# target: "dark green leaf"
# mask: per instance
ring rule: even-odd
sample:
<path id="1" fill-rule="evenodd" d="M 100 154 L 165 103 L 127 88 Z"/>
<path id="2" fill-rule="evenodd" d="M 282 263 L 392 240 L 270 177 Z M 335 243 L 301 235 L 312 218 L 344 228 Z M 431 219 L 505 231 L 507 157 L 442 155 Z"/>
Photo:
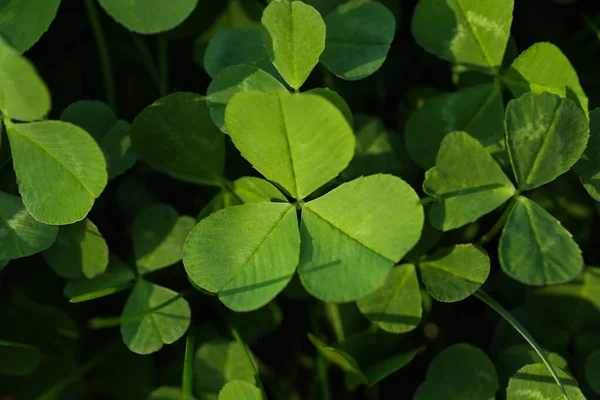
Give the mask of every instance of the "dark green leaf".
<path id="1" fill-rule="evenodd" d="M 590 135 L 588 143 L 583 155 L 573 167 L 575 171 L 579 174 L 580 180 L 587 191 L 594 200 L 600 201 L 600 108 L 597 108 L 590 113 Z"/>

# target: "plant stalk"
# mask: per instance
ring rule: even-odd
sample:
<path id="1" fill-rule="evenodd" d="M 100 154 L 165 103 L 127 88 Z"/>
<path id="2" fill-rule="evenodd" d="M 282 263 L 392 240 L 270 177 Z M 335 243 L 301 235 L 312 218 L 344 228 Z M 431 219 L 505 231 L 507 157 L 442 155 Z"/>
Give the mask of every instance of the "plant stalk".
<path id="1" fill-rule="evenodd" d="M 263 395 L 263 400 L 267 400 L 267 395 L 260 377 L 258 370 L 254 361 L 248 350 L 247 346 L 239 334 L 236 328 L 230 324 L 230 329 L 233 336 L 241 348 L 252 367 L 254 374 L 255 380 L 257 384 Z"/>
<path id="2" fill-rule="evenodd" d="M 480 246 L 483 246 L 493 239 L 504 226 L 509 215 L 512 210 L 515 206 L 518 195 L 514 195 L 511 199 L 509 203 L 503 212 L 500 217 L 488 232 L 483 235 L 477 242 Z"/>
<path id="3" fill-rule="evenodd" d="M 113 72 L 111 63 L 111 59 L 105 35 L 101 24 L 99 18 L 97 10 L 93 0 L 84 0 L 84 2 L 90 23 L 91 24 L 95 39 L 102 72 L 106 100 L 109 106 L 116 112 L 118 111 L 118 106 Z"/>
<path id="4" fill-rule="evenodd" d="M 184 365 L 182 377 L 182 393 L 181 400 L 193 400 L 193 389 L 194 373 L 193 369 L 194 357 L 194 348 L 195 344 L 194 341 L 194 337 L 189 333 L 186 339 L 186 343 L 184 359 Z"/>

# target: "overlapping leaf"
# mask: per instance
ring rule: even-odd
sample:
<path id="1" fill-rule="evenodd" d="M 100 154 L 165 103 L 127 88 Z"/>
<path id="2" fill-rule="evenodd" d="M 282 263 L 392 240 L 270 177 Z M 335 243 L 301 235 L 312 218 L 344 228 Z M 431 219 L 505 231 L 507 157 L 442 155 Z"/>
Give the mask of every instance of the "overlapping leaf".
<path id="1" fill-rule="evenodd" d="M 100 148 L 89 134 L 73 124 L 57 121 L 45 121 L 23 124 L 7 124 L 7 131 L 11 146 L 14 167 L 23 201 L 31 215 L 40 222 L 57 225 L 69 224 L 82 220 L 88 213 L 97 197 L 102 193 L 107 182 L 106 162 Z"/>
<path id="2" fill-rule="evenodd" d="M 541 364 L 531 364 L 522 368 L 510 379 L 506 394 L 507 400 L 522 400 L 525 393 L 529 398 L 542 399 L 563 399 L 564 395 L 548 371 L 545 365 Z M 556 368 L 558 375 L 566 390 L 569 400 L 585 400 L 585 396 L 581 392 L 577 385 L 577 381 L 562 369 Z"/>
<path id="3" fill-rule="evenodd" d="M 0 34 L 7 42 L 10 45 L 20 53 L 23 53 L 33 46 L 48 29 L 55 17 L 62 0 L 47 0 L 40 2 L 33 0 L 5 0 L 0 5 Z"/>
<path id="4" fill-rule="evenodd" d="M 356 179 L 337 188 L 320 198 L 306 203 L 303 208 L 301 229 L 302 247 L 299 271 L 300 277 L 307 290 L 317 298 L 331 302 L 343 302 L 354 301 L 373 292 L 383 285 L 390 269 L 418 242 L 423 225 L 423 209 L 416 194 L 411 187 L 399 178 L 388 175 L 375 175 Z"/>
<path id="5" fill-rule="evenodd" d="M 232 381 L 227 384 L 221 391 L 218 396 L 218 400 L 263 400 L 264 398 L 260 390 L 255 386 L 243 381 Z"/>
<path id="6" fill-rule="evenodd" d="M 452 132 L 445 137 L 440 147 L 435 167 L 426 172 L 423 188 L 426 193 L 434 197 L 434 204 L 430 214 L 430 220 L 433 226 L 444 231 L 461 227 L 492 211 L 514 195 L 515 189 L 513 185 L 496 162 L 485 148 L 475 139 L 463 132 Z"/>

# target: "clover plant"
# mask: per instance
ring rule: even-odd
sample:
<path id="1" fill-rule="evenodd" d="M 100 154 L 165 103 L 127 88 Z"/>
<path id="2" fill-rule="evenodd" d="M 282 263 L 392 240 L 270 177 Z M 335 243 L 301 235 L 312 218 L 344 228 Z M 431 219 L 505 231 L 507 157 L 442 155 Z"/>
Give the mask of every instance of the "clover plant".
<path id="1" fill-rule="evenodd" d="M 339 399 L 500 400 L 600 398 L 600 268 L 596 241 L 600 209 L 600 115 L 596 80 L 598 34 L 596 8 L 573 1 L 521 2 L 510 0 L 234 0 L 207 2 L 195 0 L 84 0 L 80 2 L 4 0 L 0 8 L 0 399 L 168 399 L 193 400 Z"/>

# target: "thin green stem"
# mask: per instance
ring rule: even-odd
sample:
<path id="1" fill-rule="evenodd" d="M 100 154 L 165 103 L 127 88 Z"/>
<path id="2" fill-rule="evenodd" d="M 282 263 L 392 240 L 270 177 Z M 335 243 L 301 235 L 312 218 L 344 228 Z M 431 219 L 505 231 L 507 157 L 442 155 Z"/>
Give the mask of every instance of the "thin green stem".
<path id="1" fill-rule="evenodd" d="M 125 283 L 108 288 L 100 290 L 74 297 L 68 301 L 74 303 L 79 303 L 87 301 L 105 297 L 110 295 L 124 291 L 134 286 L 135 281 L 131 281 Z"/>
<path id="2" fill-rule="evenodd" d="M 58 399 L 64 390 L 74 383 L 79 381 L 86 374 L 92 369 L 109 354 L 113 343 L 111 343 L 101 350 L 91 359 L 82 366 L 76 368 L 68 375 L 62 379 L 49 389 L 37 398 L 37 400 L 53 400 Z"/>
<path id="3" fill-rule="evenodd" d="M 519 321 L 508 312 L 502 305 L 497 302 L 483 290 L 480 289 L 475 292 L 475 296 L 495 311 L 507 321 L 531 346 L 540 357 L 559 387 L 565 399 L 568 400 L 568 395 L 553 366 L 543 352 L 542 348 L 526 329 L 521 325 Z"/>
<path id="4" fill-rule="evenodd" d="M 230 329 L 233 336 L 241 348 L 245 355 L 253 370 L 256 383 L 259 388 L 262 392 L 263 396 L 263 400 L 267 400 L 267 395 L 260 377 L 258 370 L 250 353 L 247 346 L 241 337 L 237 329 L 230 324 Z"/>
<path id="5" fill-rule="evenodd" d="M 194 338 L 190 333 L 186 339 L 186 345 L 184 359 L 184 365 L 182 377 L 182 393 L 181 400 L 193 400 L 193 387 L 194 375 L 193 377 L 194 349 L 195 344 L 194 342 Z"/>
<path id="6" fill-rule="evenodd" d="M 327 361 L 319 354 L 316 360 L 316 365 L 317 379 L 319 384 L 320 390 L 320 394 L 321 394 L 320 398 L 324 400 L 332 400 L 328 379 L 327 372 Z"/>
<path id="7" fill-rule="evenodd" d="M 425 205 L 433 202 L 434 200 L 435 199 L 431 196 L 427 197 L 420 199 L 420 203 L 421 205 Z"/>
<path id="8" fill-rule="evenodd" d="M 84 2 L 90 23 L 92 27 L 95 39 L 103 77 L 106 101 L 112 109 L 116 112 L 118 106 L 116 93 L 116 89 L 111 62 L 111 59 L 105 35 L 101 24 L 99 18 L 97 10 L 93 0 L 84 0 Z"/>
<path id="9" fill-rule="evenodd" d="M 140 53 L 142 60 L 144 66 L 150 76 L 156 87 L 159 92 L 161 91 L 161 82 L 160 73 L 155 64 L 149 51 L 148 46 L 143 38 L 133 32 L 131 35 L 134 44 L 138 49 Z"/>
<path id="10" fill-rule="evenodd" d="M 113 317 L 109 317 L 93 318 L 89 320 L 88 325 L 91 329 L 99 329 L 110 328 L 122 325 L 123 323 L 137 321 L 168 306 L 183 297 L 183 293 L 180 293 L 168 300 L 156 306 L 141 312 L 133 314 L 123 316 Z"/>
<path id="11" fill-rule="evenodd" d="M 325 303 L 325 312 L 327 316 L 336 337 L 336 340 L 338 343 L 344 341 L 345 337 L 342 318 L 339 310 L 339 306 L 334 303 Z"/>
<path id="12" fill-rule="evenodd" d="M 515 206 L 518 195 L 514 195 L 500 217 L 488 232 L 486 233 L 479 239 L 477 243 L 481 246 L 486 244 L 493 239 L 504 226 L 507 220 L 510 213 Z"/>
<path id="13" fill-rule="evenodd" d="M 159 35 L 157 40 L 158 42 L 158 67 L 160 79 L 159 83 L 159 87 L 160 97 L 166 96 L 168 92 L 169 82 L 169 75 L 168 52 L 168 41 L 164 35 Z"/>

